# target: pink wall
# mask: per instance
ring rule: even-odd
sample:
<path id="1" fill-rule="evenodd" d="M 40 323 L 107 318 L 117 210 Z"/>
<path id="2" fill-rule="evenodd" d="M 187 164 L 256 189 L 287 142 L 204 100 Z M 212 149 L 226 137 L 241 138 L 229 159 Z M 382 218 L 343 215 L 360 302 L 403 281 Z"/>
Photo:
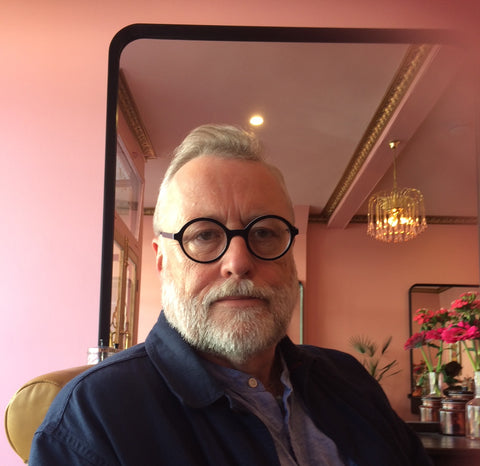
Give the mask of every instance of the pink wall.
<path id="1" fill-rule="evenodd" d="M 409 392 L 408 353 L 403 350 L 403 345 L 408 336 L 408 290 L 414 283 L 478 283 L 478 235 L 476 226 L 448 226 L 432 225 L 416 239 L 407 243 L 394 245 L 378 242 L 366 236 L 366 225 L 354 225 L 342 231 L 327 230 L 323 225 L 312 224 L 308 232 L 309 242 L 308 279 L 306 291 L 306 302 L 305 333 L 307 342 L 351 352 L 347 339 L 353 335 L 366 335 L 380 343 L 391 334 L 393 338 L 389 355 L 401 363 L 402 373 L 387 380 L 383 385 L 393 406 L 402 417 L 410 418 L 407 396 Z"/>
<path id="2" fill-rule="evenodd" d="M 380 9 L 376 0 L 300 0 L 295 3 L 275 0 L 246 0 L 242 2 L 221 0 L 162 0 L 61 2 L 57 0 L 30 1 L 26 0 L 3 0 L 0 23 L 0 57 L 2 69 L 0 76 L 0 127 L 2 131 L 0 180 L 2 223 L 1 309 L 4 326 L 0 343 L 2 382 L 0 389 L 0 399 L 3 406 L 22 383 L 42 372 L 84 363 L 87 347 L 96 345 L 100 267 L 103 169 L 108 45 L 114 34 L 125 25 L 138 22 L 209 24 L 370 27 L 440 27 L 461 23 L 469 26 L 479 24 L 477 12 L 472 11 L 475 0 L 461 0 L 439 10 L 434 1 L 384 0 Z M 0 439 L 0 461 L 4 466 L 20 464 L 2 435 Z M 328 279 L 321 270 L 318 277 Z"/>

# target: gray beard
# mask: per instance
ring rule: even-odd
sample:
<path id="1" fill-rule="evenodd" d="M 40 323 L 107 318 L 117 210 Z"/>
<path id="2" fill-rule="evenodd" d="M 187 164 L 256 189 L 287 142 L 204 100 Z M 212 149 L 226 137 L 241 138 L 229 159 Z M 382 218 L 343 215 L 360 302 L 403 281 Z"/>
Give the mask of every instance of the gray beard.
<path id="1" fill-rule="evenodd" d="M 185 292 L 179 291 L 170 279 L 164 279 L 162 290 L 163 309 L 166 317 L 171 326 L 175 328 L 190 345 L 200 351 L 216 355 L 238 364 L 244 363 L 254 355 L 276 344 L 286 334 L 298 295 L 298 282 L 295 275 L 288 286 L 277 289 L 270 287 L 257 287 L 249 280 L 228 279 L 221 285 L 209 290 L 202 301 L 195 297 L 188 297 Z M 243 295 L 262 299 L 262 303 L 240 310 L 226 310 L 222 315 L 216 312 L 214 320 L 210 315 L 210 307 L 212 303 L 221 298 L 233 295 Z"/>

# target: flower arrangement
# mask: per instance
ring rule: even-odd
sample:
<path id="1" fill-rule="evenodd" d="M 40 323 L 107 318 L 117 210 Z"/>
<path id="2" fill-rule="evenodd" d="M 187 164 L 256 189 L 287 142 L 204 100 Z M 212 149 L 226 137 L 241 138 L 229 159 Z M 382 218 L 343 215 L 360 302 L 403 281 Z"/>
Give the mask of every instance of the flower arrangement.
<path id="1" fill-rule="evenodd" d="M 461 342 L 465 349 L 474 371 L 480 371 L 480 298 L 478 293 L 471 291 L 463 294 L 456 300 L 452 302 L 449 313 L 449 320 L 441 335 L 442 340 L 446 343 L 454 343 Z"/>
<path id="2" fill-rule="evenodd" d="M 446 375 L 445 366 L 442 362 L 442 355 L 444 348 L 444 344 L 462 343 L 473 367 L 474 371 L 480 371 L 480 300 L 479 293 L 471 291 L 463 294 L 453 302 L 448 310 L 442 309 L 435 311 L 424 309 L 417 309 L 414 319 L 420 326 L 420 331 L 411 336 L 403 346 L 407 350 L 416 348 L 420 349 L 428 372 Z"/>
<path id="3" fill-rule="evenodd" d="M 404 346 L 404 350 L 419 348 L 424 359 L 428 372 L 441 372 L 443 347 L 442 332 L 448 319 L 448 311 L 442 308 L 436 311 L 423 308 L 417 310 L 413 320 L 420 324 L 420 331 L 412 335 L 407 341 Z"/>

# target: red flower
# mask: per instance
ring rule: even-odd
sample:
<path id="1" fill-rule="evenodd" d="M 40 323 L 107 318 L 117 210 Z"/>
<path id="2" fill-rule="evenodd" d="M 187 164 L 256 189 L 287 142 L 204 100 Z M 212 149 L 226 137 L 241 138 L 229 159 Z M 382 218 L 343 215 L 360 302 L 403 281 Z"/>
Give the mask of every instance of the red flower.
<path id="1" fill-rule="evenodd" d="M 426 332 L 422 331 L 412 335 L 406 342 L 403 349 L 407 350 L 422 347 L 425 341 L 425 333 Z"/>
<path id="2" fill-rule="evenodd" d="M 467 303 L 461 299 L 455 299 L 451 304 L 451 309 L 456 309 L 461 308 Z"/>
<path id="3" fill-rule="evenodd" d="M 425 372 L 425 368 L 426 366 L 425 361 L 421 361 L 420 363 L 416 364 L 414 364 L 413 369 L 414 376 L 415 375 L 420 375 L 424 373 Z"/>
<path id="4" fill-rule="evenodd" d="M 423 308 L 417 310 L 413 319 L 420 325 L 420 331 L 408 339 L 404 346 L 406 350 L 419 348 L 429 371 L 434 371 L 434 360 L 429 352 L 434 347 L 437 351 L 435 358 L 437 359 L 436 372 L 440 369 L 442 361 L 443 345 L 460 342 L 467 348 L 467 355 L 475 370 L 480 370 L 480 293 L 471 291 L 461 295 L 458 299 L 454 300 L 448 310 L 442 309 L 435 311 Z M 426 353 L 424 346 L 428 349 Z"/>
<path id="5" fill-rule="evenodd" d="M 453 324 L 443 330 L 441 338 L 444 342 L 449 343 L 455 343 L 459 341 L 462 341 L 480 338 L 480 328 L 463 322 L 458 322 L 460 323 Z"/>
<path id="6" fill-rule="evenodd" d="M 425 334 L 425 341 L 440 340 L 442 339 L 442 333 L 444 330 L 443 328 L 440 328 L 436 329 L 428 330 Z"/>
<path id="7" fill-rule="evenodd" d="M 449 311 L 443 308 L 436 311 L 431 310 L 422 308 L 416 311 L 416 316 L 412 319 L 420 325 L 422 330 L 429 330 L 433 329 L 437 325 L 441 325 L 447 321 L 449 317 Z"/>
<path id="8" fill-rule="evenodd" d="M 449 317 L 455 319 L 460 319 L 461 317 L 461 315 L 457 310 L 453 309 L 449 311 Z"/>
<path id="9" fill-rule="evenodd" d="M 475 292 L 466 292 L 457 299 L 452 302 L 450 308 L 453 309 L 461 309 L 465 307 L 469 310 L 480 309 L 480 299 L 478 299 L 478 294 Z"/>
<path id="10" fill-rule="evenodd" d="M 432 310 L 426 309 L 419 309 L 416 311 L 416 315 L 413 320 L 417 322 L 419 325 L 428 324 L 434 316 L 434 312 Z"/>

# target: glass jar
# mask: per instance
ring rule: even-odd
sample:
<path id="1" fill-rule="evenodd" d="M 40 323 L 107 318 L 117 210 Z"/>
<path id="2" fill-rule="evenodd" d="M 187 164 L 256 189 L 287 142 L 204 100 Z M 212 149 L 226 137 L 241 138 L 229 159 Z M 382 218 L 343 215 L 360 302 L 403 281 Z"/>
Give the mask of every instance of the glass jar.
<path id="1" fill-rule="evenodd" d="M 475 391 L 475 395 L 473 399 L 466 404 L 466 437 L 473 439 L 480 439 L 480 371 L 475 371 L 474 375 Z"/>

